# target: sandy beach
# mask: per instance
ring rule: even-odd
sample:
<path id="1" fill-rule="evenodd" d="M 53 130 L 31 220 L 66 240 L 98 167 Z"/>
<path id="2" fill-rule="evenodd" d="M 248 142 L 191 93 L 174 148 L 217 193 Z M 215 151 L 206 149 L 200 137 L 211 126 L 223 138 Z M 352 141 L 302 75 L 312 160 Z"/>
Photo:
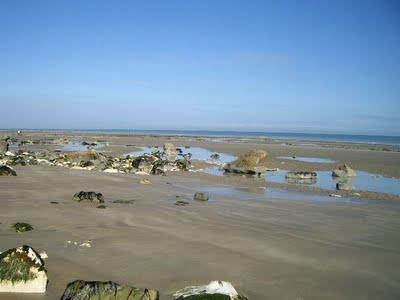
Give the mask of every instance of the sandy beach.
<path id="1" fill-rule="evenodd" d="M 232 282 L 237 290 L 251 299 L 398 299 L 400 295 L 400 195 L 360 191 L 358 198 L 348 192 L 326 190 L 304 186 L 268 182 L 263 179 L 226 176 L 214 176 L 200 172 L 171 172 L 164 176 L 148 175 L 152 185 L 139 185 L 138 180 L 144 176 L 132 174 L 116 174 L 38 165 L 15 167 L 18 177 L 0 176 L 0 251 L 25 244 L 47 252 L 46 266 L 48 270 L 49 282 L 46 295 L 1 294 L 1 299 L 59 299 L 67 283 L 76 279 L 93 280 L 111 280 L 122 283 L 159 290 L 161 299 L 169 299 L 176 290 L 189 285 L 202 284 L 218 279 Z M 101 134 L 28 132 L 23 134 L 25 139 L 66 138 L 76 141 L 101 141 L 108 144 L 97 151 L 119 156 L 136 150 L 141 146 L 162 146 L 166 141 L 178 146 L 202 147 L 211 151 L 238 156 L 253 148 L 267 150 L 269 167 L 290 170 L 325 171 L 340 163 L 347 163 L 357 170 L 400 179 L 400 154 L 393 146 L 379 145 L 281 140 L 195 137 L 107 135 Z M 106 209 L 97 209 L 94 203 L 75 203 L 71 197 L 80 190 L 92 190 L 104 194 Z M 279 156 L 304 156 L 333 159 L 335 163 L 310 163 L 292 160 L 281 160 Z M 10 229 L 11 224 L 20 221 L 27 222 L 34 227 L 33 231 L 18 234 Z M 41 144 L 20 146 L 25 150 L 59 149 L 60 145 Z M 192 200 L 196 190 L 210 193 L 210 201 L 203 202 Z M 173 205 L 178 198 L 190 202 L 185 206 Z M 133 200 L 131 204 L 113 203 L 117 199 Z M 91 241 L 91 248 L 79 246 L 87 240 Z M 1 132 L 0 138 L 15 135 L 10 132 Z M 330 193 L 340 194 L 342 198 L 328 197 Z M 203 167 L 204 163 L 194 161 L 194 166 Z"/>

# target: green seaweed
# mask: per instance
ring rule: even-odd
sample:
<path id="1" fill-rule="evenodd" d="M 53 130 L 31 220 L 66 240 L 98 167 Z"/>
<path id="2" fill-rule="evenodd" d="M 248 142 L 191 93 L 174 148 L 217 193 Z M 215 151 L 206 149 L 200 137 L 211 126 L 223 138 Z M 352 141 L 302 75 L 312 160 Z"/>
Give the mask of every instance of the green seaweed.
<path id="1" fill-rule="evenodd" d="M 33 228 L 30 224 L 21 222 L 18 222 L 12 225 L 12 226 L 15 230 L 17 232 L 24 232 L 33 230 Z"/>
<path id="2" fill-rule="evenodd" d="M 32 280 L 36 278 L 35 274 L 31 272 L 30 268 L 34 267 L 38 268 L 38 272 L 44 270 L 44 265 L 35 264 L 35 262 L 28 257 L 25 251 L 28 251 L 28 246 L 22 246 L 24 252 L 17 252 L 15 248 L 6 251 L 0 254 L 0 281 L 9 280 L 14 284 L 15 282 Z"/>

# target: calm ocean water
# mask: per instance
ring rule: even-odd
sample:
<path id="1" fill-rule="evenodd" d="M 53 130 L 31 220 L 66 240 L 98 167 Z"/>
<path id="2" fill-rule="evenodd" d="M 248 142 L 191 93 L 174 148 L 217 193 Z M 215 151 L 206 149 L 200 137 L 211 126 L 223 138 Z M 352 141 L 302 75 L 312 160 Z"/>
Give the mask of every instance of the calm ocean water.
<path id="1" fill-rule="evenodd" d="M 257 137 L 279 139 L 291 139 L 309 141 L 330 141 L 347 142 L 362 143 L 377 144 L 400 145 L 400 136 L 359 135 L 337 134 L 294 133 L 284 132 L 270 132 L 248 131 L 216 131 L 194 130 L 140 130 L 118 129 L 36 129 L 25 129 L 25 131 L 37 131 L 41 130 L 45 131 L 66 132 L 77 132 L 88 133 L 93 132 L 97 133 L 120 134 L 142 134 L 165 135 L 195 136 L 218 137 Z M 9 129 L 2 129 L 2 131 L 7 130 L 11 130 Z"/>

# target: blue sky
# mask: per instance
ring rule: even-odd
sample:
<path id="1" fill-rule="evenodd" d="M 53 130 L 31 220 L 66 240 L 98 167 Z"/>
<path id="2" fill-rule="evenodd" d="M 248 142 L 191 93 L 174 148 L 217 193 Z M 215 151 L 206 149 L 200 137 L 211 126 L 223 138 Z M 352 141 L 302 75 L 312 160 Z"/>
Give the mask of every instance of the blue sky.
<path id="1" fill-rule="evenodd" d="M 147 129 L 212 129 L 384 134 L 400 134 L 400 1 L 218 1 L 0 1 L 0 102 L 2 114 L 0 128 L 124 128 Z"/>

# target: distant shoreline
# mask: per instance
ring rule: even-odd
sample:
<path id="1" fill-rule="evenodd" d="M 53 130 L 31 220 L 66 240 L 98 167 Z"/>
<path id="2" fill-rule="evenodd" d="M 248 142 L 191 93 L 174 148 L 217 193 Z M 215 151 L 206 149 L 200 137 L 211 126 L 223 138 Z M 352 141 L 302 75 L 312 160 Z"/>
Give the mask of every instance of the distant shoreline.
<path id="1" fill-rule="evenodd" d="M 16 129 L 10 128 L 12 129 L 0 129 L 3 132 L 21 130 L 27 132 L 36 132 L 85 133 L 116 134 L 138 135 L 185 136 L 217 137 L 221 138 L 226 137 L 253 138 L 265 138 L 306 141 L 327 142 L 347 142 L 354 143 L 377 144 L 400 146 L 400 136 L 361 135 L 349 134 L 328 134 L 306 133 L 278 132 L 246 131 L 227 131 L 195 130 L 142 130 L 120 129 Z"/>

